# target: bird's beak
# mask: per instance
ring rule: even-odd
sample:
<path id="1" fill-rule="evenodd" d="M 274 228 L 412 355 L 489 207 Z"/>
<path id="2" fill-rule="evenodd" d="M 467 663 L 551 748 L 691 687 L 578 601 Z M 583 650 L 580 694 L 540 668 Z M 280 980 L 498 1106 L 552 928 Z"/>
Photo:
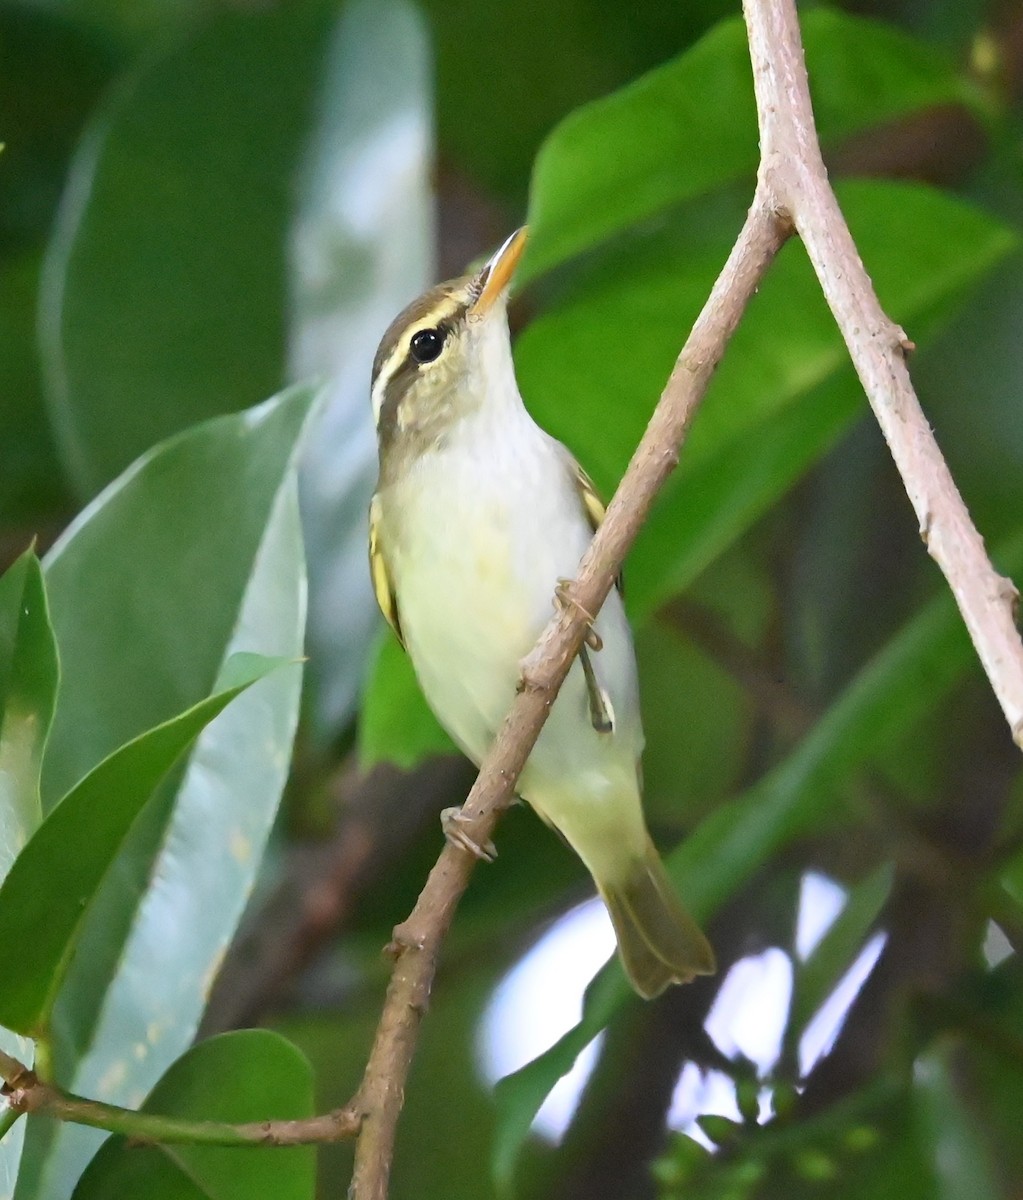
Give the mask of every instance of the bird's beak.
<path id="1" fill-rule="evenodd" d="M 510 236 L 480 272 L 479 278 L 482 284 L 480 294 L 469 310 L 469 316 L 476 318 L 485 316 L 499 298 L 506 292 L 513 274 L 525 247 L 527 239 L 527 227 L 522 227 Z"/>

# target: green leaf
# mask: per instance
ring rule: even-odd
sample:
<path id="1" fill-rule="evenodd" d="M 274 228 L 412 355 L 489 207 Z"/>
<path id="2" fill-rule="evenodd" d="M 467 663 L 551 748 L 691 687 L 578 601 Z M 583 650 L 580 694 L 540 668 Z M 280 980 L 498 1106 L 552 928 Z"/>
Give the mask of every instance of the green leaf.
<path id="1" fill-rule="evenodd" d="M 0 579 L 0 880 L 41 822 L 39 780 L 43 751 L 53 715 L 58 681 L 57 649 L 49 619 L 45 587 L 39 564 L 32 550 L 25 552 Z"/>
<path id="2" fill-rule="evenodd" d="M 0 455 L 0 509 L 6 525 L 19 520 L 35 525 L 41 517 L 62 509 L 66 502 L 61 469 L 45 409 L 34 338 L 36 297 L 40 267 L 36 253 L 0 262 L 0 344 L 5 348 L 0 358 Z"/>
<path id="3" fill-rule="evenodd" d="M 189 1145 L 132 1147 L 123 1136 L 110 1139 L 88 1168 L 74 1192 L 74 1200 L 122 1200 L 133 1195 L 152 1200 L 293 1200 L 312 1200 L 315 1193 L 315 1148 L 224 1148 Z M 279 1035 L 262 1029 L 230 1033 L 202 1042 L 173 1064 L 142 1107 L 143 1111 L 184 1118 L 234 1122 L 305 1118 L 313 1114 L 313 1073 L 300 1050 Z"/>
<path id="4" fill-rule="evenodd" d="M 40 823 L 39 776 L 42 753 L 52 717 L 58 679 L 56 647 L 49 622 L 43 578 L 34 552 L 25 551 L 0 578 L 0 881 L 7 875 L 11 865 Z M 24 1138 L 24 1122 L 20 1122 L 0 1143 L 0 1197 L 11 1197 L 18 1173 Z M 0 1028 L 0 1048 L 31 1067 L 35 1054 L 31 1041 Z"/>
<path id="5" fill-rule="evenodd" d="M 719 664 L 685 640 L 685 633 L 650 622 L 637 634 L 636 645 L 645 746 L 643 754 L 644 809 L 654 828 L 661 819 L 676 825 L 681 818 L 691 823 L 733 788 L 742 769 L 750 720 L 750 701 L 740 685 Z"/>
<path id="6" fill-rule="evenodd" d="M 167 772 L 203 729 L 237 694 L 282 663 L 254 655 L 237 655 L 229 664 L 221 690 L 176 718 L 136 738 L 102 762 L 55 807 L 20 854 L 0 888 L 0 946 L 6 950 L 5 986 L 0 997 L 0 1022 L 28 1036 L 42 1031 L 87 907 L 132 824 Z"/>
<path id="7" fill-rule="evenodd" d="M 136 1105 L 194 1036 L 212 979 L 251 892 L 262 851 L 285 783 L 299 707 L 305 609 L 305 576 L 295 483 L 296 448 L 315 396 L 309 388 L 295 388 L 256 410 L 212 421 L 154 449 L 95 501 L 49 558 L 48 574 L 65 671 L 55 731 L 45 762 L 56 780 L 74 780 L 106 752 L 138 734 L 141 720 L 156 724 L 208 696 L 231 654 L 258 651 L 293 663 L 252 688 L 201 735 L 192 752 L 135 823 L 90 907 L 53 1012 L 54 1061 L 63 1085 L 114 1103 Z M 31 1121 L 24 1168 L 38 1183 L 25 1194 L 66 1197 L 102 1138 L 95 1130 Z M 62 718 L 67 721 L 63 746 L 56 739 Z"/>
<path id="8" fill-rule="evenodd" d="M 951 596 L 944 592 L 926 606 L 866 665 L 793 753 L 738 799 L 718 809 L 669 857 L 668 868 L 697 919 L 705 922 L 747 877 L 791 840 L 822 823 L 849 820 L 849 810 L 835 805 L 842 785 L 880 749 L 932 709 L 977 660 Z M 569 1071 L 580 1053 L 631 995 L 615 959 L 588 987 L 582 1020 L 541 1056 L 498 1084 L 495 1095 L 501 1115 L 494 1148 L 493 1169 L 498 1186 L 508 1192 L 520 1150 L 536 1113 L 556 1081 Z M 1017 538 L 994 557 L 1010 574 L 1023 569 L 1023 538 Z"/>
<path id="9" fill-rule="evenodd" d="M 630 612 L 640 616 L 689 583 L 835 442 L 865 404 L 848 362 L 847 353 L 802 247 L 793 241 L 780 254 L 743 319 L 694 422 L 678 468 L 666 486 L 628 562 Z M 584 274 L 565 303 L 532 323 L 517 341 L 516 363 L 523 392 L 539 424 L 568 445 L 608 495 L 621 476 L 674 363 L 686 328 L 695 320 L 739 228 L 743 205 L 717 201 L 658 233 L 624 244 Z M 1010 250 L 1017 239 L 1004 225 L 947 195 L 917 185 L 851 181 L 838 188 L 843 209 L 886 311 L 922 342 L 965 289 Z M 606 354 L 608 345 L 628 346 L 628 354 Z M 962 255 L 948 256 L 949 244 L 971 248 Z"/>
<path id="10" fill-rule="evenodd" d="M 292 467 L 297 443 L 317 395 L 313 389 L 298 385 L 249 412 L 217 419 L 176 437 L 145 455 L 80 514 L 44 560 L 52 614 L 64 669 L 54 726 L 44 763 L 43 796 L 44 810 L 115 748 L 209 696 L 239 622 L 247 588 L 282 484 Z M 262 651 L 266 646 L 249 644 L 238 648 Z"/>
<path id="11" fill-rule="evenodd" d="M 930 1166 L 936 1200 L 997 1200 L 1005 1194 L 996 1179 L 979 1116 L 970 1111 L 966 1095 L 959 1088 L 956 1078 L 955 1046 L 949 1041 L 934 1047 L 916 1061 L 913 1072 L 913 1108 L 917 1139 L 923 1158 Z"/>
<path id="12" fill-rule="evenodd" d="M 539 152 L 534 168 L 529 213 L 531 240 L 518 275 L 520 284 L 619 232 L 674 205 L 718 189 L 756 170 L 758 158 L 757 123 L 745 27 L 738 18 L 718 25 L 682 55 L 609 96 L 576 110 L 556 128 Z M 802 14 L 802 30 L 819 134 L 824 145 L 905 114 L 943 104 L 972 101 L 973 94 L 941 54 L 887 26 L 821 8 Z"/>
<path id="13" fill-rule="evenodd" d="M 45 383 L 63 456 L 80 491 L 90 495 L 160 438 L 209 416 L 249 406 L 279 388 L 284 377 L 286 350 L 286 251 L 294 177 L 309 121 L 324 43 L 335 9 L 324 0 L 303 0 L 283 6 L 214 7 L 180 37 L 166 40 L 111 92 L 80 143 L 48 256 L 40 312 Z"/>
<path id="14" fill-rule="evenodd" d="M 366 567 L 369 501 L 377 475 L 376 434 L 367 392 L 375 346 L 394 315 L 434 280 L 432 88 L 429 40 L 418 9 L 406 0 L 350 0 L 328 44 L 315 128 L 301 173 L 301 187 L 291 235 L 291 351 L 288 371 L 296 378 L 328 377 L 328 394 L 304 447 L 301 474 L 302 515 L 310 571 L 309 647 L 313 729 L 321 737 L 334 738 L 352 715 L 380 621 Z"/>
<path id="15" fill-rule="evenodd" d="M 409 769 L 427 757 L 459 752 L 430 711 L 420 690 L 410 660 L 390 631 L 379 639 L 377 655 L 369 674 L 369 685 L 363 696 L 358 730 L 360 762 L 364 769 L 382 761 L 388 761 L 403 769 Z"/>

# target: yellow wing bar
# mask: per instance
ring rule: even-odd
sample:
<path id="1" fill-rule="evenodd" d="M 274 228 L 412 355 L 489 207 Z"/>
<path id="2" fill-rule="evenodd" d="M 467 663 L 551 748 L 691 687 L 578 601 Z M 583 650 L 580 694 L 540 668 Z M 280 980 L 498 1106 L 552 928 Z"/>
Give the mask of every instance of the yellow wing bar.
<path id="1" fill-rule="evenodd" d="M 379 532 L 380 514 L 379 497 L 374 495 L 370 504 L 369 519 L 370 524 L 369 537 L 369 560 L 371 579 L 376 599 L 381 611 L 404 649 L 405 643 L 401 629 L 395 593 L 389 576 L 385 559 L 381 550 Z"/>

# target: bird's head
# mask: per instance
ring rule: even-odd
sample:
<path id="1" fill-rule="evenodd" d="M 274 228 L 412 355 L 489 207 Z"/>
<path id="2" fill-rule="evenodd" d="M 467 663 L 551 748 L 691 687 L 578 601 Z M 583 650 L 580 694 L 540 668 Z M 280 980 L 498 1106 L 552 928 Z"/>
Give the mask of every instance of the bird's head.
<path id="1" fill-rule="evenodd" d="M 403 446 L 407 452 L 417 452 L 436 442 L 453 423 L 503 394 L 510 387 L 516 394 L 506 313 L 510 282 L 527 240 L 524 227 L 513 234 L 479 271 L 430 289 L 399 314 L 384 334 L 374 359 L 371 393 L 383 468 L 385 456 Z"/>

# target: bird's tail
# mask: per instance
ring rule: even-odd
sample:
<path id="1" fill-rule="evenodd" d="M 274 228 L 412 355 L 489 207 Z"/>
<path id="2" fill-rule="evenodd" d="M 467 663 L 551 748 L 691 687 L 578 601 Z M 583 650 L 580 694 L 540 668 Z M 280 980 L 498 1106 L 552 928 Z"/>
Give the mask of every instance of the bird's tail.
<path id="1" fill-rule="evenodd" d="M 634 989 L 644 998 L 654 998 L 672 983 L 688 983 L 696 976 L 713 974 L 716 969 L 714 953 L 706 938 L 679 900 L 653 844 L 647 839 L 645 854 L 631 861 L 625 872 L 618 871 L 613 879 L 597 879 L 598 887 L 609 911 L 617 937 L 619 953 L 626 973 Z"/>

